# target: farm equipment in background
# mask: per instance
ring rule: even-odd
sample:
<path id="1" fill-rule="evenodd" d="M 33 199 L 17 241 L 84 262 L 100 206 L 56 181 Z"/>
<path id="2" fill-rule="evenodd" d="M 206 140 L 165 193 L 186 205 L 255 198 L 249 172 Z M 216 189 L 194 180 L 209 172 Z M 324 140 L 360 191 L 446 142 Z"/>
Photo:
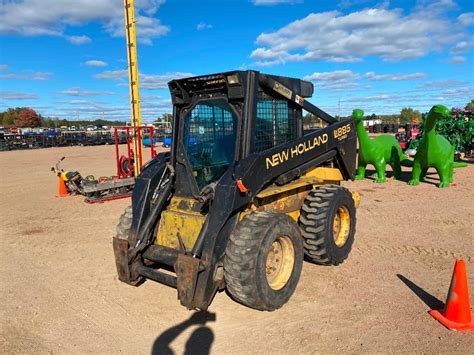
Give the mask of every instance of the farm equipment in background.
<path id="1" fill-rule="evenodd" d="M 140 170 L 143 166 L 144 158 L 143 153 L 145 152 L 141 148 L 138 154 L 137 154 L 132 147 L 134 146 L 134 140 L 138 140 L 143 143 L 148 148 L 150 148 L 150 158 L 154 159 L 156 155 L 155 146 L 150 142 L 156 142 L 155 129 L 153 126 L 123 126 L 121 127 L 115 127 L 114 132 L 116 151 L 116 156 L 117 176 L 120 178 L 127 178 L 135 176 L 135 162 L 137 162 Z M 126 151 L 126 155 L 121 155 L 119 146 L 121 137 L 125 136 Z"/>
<path id="2" fill-rule="evenodd" d="M 403 132 L 399 132 L 395 134 L 395 137 L 399 143 L 399 144 L 402 149 L 403 150 L 407 150 L 411 143 L 416 140 L 417 137 L 420 132 L 420 131 L 417 126 L 414 126 L 410 124 L 406 124 L 408 125 L 405 125 L 405 131 Z M 405 152 L 406 154 L 411 155 L 410 152 Z"/>
<path id="3" fill-rule="evenodd" d="M 166 148 L 170 148 L 172 144 L 172 137 L 164 137 L 163 140 L 162 147 Z"/>
<path id="4" fill-rule="evenodd" d="M 304 258 L 320 265 L 338 265 L 348 257 L 353 244 L 359 195 L 341 186 L 341 181 L 354 179 L 356 159 L 356 133 L 353 119 L 339 121 L 305 100 L 313 94 L 313 84 L 299 79 L 262 74 L 256 71 L 234 71 L 171 81 L 169 85 L 173 104 L 173 132 L 171 152 L 161 153 L 146 165 L 137 177 L 131 204 L 120 218 L 113 244 L 118 276 L 121 281 L 136 286 L 147 278 L 176 288 L 180 303 L 189 309 L 207 309 L 217 291 L 227 289 L 233 298 L 244 305 L 260 310 L 272 311 L 284 305 L 296 289 Z M 303 109 L 324 120 L 326 124 L 324 128 L 303 132 Z"/>
<path id="5" fill-rule="evenodd" d="M 135 183 L 134 172 L 135 155 L 132 146 L 133 139 L 132 132 L 137 132 L 138 139 L 142 139 L 143 136 L 148 136 L 152 142 L 154 139 L 154 127 L 147 126 L 139 127 L 128 126 L 124 127 L 116 127 L 114 132 L 116 149 L 116 161 L 117 175 L 109 177 L 99 177 L 97 180 L 93 175 L 89 175 L 83 178 L 81 174 L 77 171 L 66 171 L 59 166 L 65 157 L 61 158 L 51 170 L 63 181 L 67 189 L 67 194 L 78 194 L 86 197 L 85 202 L 90 203 L 104 202 L 123 198 L 130 197 Z M 123 132 L 125 132 L 125 142 L 127 146 L 127 155 L 120 155 L 119 145 L 123 136 Z M 154 147 L 150 145 L 150 156 L 152 160 L 156 155 Z M 144 157 L 140 154 L 138 163 L 141 169 L 143 166 Z M 145 134 L 141 133 L 144 130 L 148 132 Z"/>
<path id="6" fill-rule="evenodd" d="M 64 182 L 67 190 L 67 194 L 77 195 L 81 195 L 85 196 L 85 202 L 90 203 L 104 202 L 106 201 L 129 197 L 135 183 L 134 178 L 120 179 L 116 176 L 108 177 L 99 177 L 97 180 L 92 174 L 84 177 L 77 171 L 66 171 L 60 166 L 65 157 L 62 157 L 50 170 Z"/>
<path id="7" fill-rule="evenodd" d="M 474 138 L 474 115 L 471 111 L 451 110 L 451 115 L 444 119 L 437 121 L 435 129 L 437 134 L 444 136 L 454 147 L 456 160 L 460 158 L 461 153 L 464 153 L 468 156 L 472 154 Z M 423 135 L 426 114 L 423 114 L 423 119 L 418 126 L 419 132 L 414 139 L 410 140 L 406 146 L 405 154 L 414 155 L 421 139 Z"/>

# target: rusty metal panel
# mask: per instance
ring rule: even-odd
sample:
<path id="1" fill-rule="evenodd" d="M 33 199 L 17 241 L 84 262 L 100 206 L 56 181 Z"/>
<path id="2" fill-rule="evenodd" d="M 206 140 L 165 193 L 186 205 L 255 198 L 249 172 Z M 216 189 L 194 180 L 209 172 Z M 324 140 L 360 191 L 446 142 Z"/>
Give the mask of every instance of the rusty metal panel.
<path id="1" fill-rule="evenodd" d="M 187 251 L 191 250 L 193 247 L 204 223 L 207 216 L 197 211 L 199 206 L 193 199 L 186 199 L 173 197 L 167 209 L 162 212 L 156 240 L 156 244 L 179 250 L 180 249 L 180 243 L 179 238 L 181 238 Z"/>
<path id="2" fill-rule="evenodd" d="M 177 286 L 178 298 L 183 306 L 185 306 L 189 309 L 194 308 L 193 301 L 197 277 L 199 272 L 200 260 L 191 256 L 183 254 L 178 254 L 178 257 L 175 266 L 174 266 L 177 277 Z"/>

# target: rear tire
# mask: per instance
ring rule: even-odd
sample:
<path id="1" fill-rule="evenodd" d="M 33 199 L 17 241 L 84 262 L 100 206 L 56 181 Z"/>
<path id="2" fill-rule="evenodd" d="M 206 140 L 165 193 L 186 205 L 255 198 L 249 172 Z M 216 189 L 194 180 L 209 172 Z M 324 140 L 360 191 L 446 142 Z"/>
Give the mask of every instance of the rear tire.
<path id="1" fill-rule="evenodd" d="M 354 239 L 356 223 L 356 214 L 354 202 L 352 195 L 347 189 L 337 185 L 324 185 L 311 191 L 306 198 L 303 203 L 300 216 L 300 225 L 304 241 L 304 246 L 305 254 L 309 260 L 315 263 L 323 265 L 337 265 L 343 262 L 348 256 L 351 250 Z"/>
<path id="2" fill-rule="evenodd" d="M 302 267 L 303 257 L 303 245 L 299 226 L 288 216 L 283 214 L 264 212 L 254 212 L 241 221 L 231 234 L 226 250 L 224 261 L 224 272 L 227 289 L 234 299 L 247 306 L 259 310 L 272 311 L 281 307 L 287 302 L 293 293 L 298 283 Z"/>

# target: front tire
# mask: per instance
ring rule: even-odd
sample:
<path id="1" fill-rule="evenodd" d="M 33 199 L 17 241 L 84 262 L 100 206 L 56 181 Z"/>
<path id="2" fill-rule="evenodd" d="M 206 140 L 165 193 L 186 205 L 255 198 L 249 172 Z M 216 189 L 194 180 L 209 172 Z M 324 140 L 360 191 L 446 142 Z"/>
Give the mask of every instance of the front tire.
<path id="1" fill-rule="evenodd" d="M 129 249 L 131 245 L 135 245 L 136 241 L 130 240 L 129 234 L 132 224 L 133 217 L 132 212 L 132 206 L 128 206 L 120 217 L 119 222 L 116 228 L 116 236 L 113 240 L 113 245 L 119 279 L 124 282 L 133 286 L 137 286 L 141 284 L 143 280 L 143 277 L 135 273 L 131 274 L 128 262 L 127 250 Z"/>
<path id="2" fill-rule="evenodd" d="M 311 191 L 306 198 L 303 203 L 300 216 L 300 225 L 304 241 L 304 246 L 305 254 L 309 260 L 315 263 L 323 265 L 337 265 L 343 262 L 348 256 L 351 250 L 354 239 L 356 223 L 356 214 L 354 201 L 351 193 L 347 189 L 337 185 L 324 185 Z"/>
<path id="3" fill-rule="evenodd" d="M 132 206 L 128 206 L 120 217 L 119 222 L 116 228 L 116 234 L 117 238 L 128 241 L 129 236 L 129 232 L 132 224 Z"/>
<path id="4" fill-rule="evenodd" d="M 287 302 L 293 293 L 299 280 L 303 261 L 303 245 L 299 226 L 288 216 L 283 214 L 264 212 L 254 212 L 241 221 L 232 232 L 226 251 L 224 262 L 224 272 L 227 289 L 234 299 L 247 306 L 259 310 L 272 311 L 281 307 Z"/>

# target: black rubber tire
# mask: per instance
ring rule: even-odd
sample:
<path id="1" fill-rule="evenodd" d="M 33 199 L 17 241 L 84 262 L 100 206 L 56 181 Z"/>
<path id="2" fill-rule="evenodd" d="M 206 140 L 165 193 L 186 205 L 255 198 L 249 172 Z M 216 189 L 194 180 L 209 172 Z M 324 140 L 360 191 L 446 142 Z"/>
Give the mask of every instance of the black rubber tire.
<path id="1" fill-rule="evenodd" d="M 230 237 L 226 250 L 224 261 L 224 272 L 227 290 L 235 300 L 251 308 L 266 311 L 273 311 L 283 306 L 289 299 L 295 290 L 300 276 L 304 256 L 301 232 L 296 222 L 290 217 L 284 214 L 264 212 L 254 212 L 241 221 L 235 228 Z M 285 236 L 290 239 L 294 252 L 294 259 L 293 268 L 289 277 L 284 286 L 277 290 L 271 288 L 266 277 L 266 261 L 269 250 L 273 243 L 279 236 Z"/>
<path id="2" fill-rule="evenodd" d="M 132 224 L 132 206 L 128 206 L 120 217 L 119 222 L 116 228 L 116 234 L 117 238 L 125 240 L 128 240 L 129 234 L 130 229 Z"/>
<path id="3" fill-rule="evenodd" d="M 324 185 L 312 190 L 305 199 L 302 206 L 299 222 L 303 236 L 305 255 L 312 262 L 323 265 L 338 265 L 347 259 L 353 245 L 356 226 L 356 212 L 353 198 L 349 190 L 338 185 Z M 350 214 L 350 228 L 348 237 L 344 245 L 340 246 L 337 245 L 333 236 L 333 222 L 335 214 L 341 206 L 345 206 Z"/>
<path id="4" fill-rule="evenodd" d="M 120 239 L 128 242 L 128 247 L 136 242 L 130 240 L 129 236 L 129 232 L 132 224 L 132 207 L 128 206 L 120 217 L 119 222 L 116 228 L 116 239 Z M 125 255 L 121 255 L 118 262 L 115 254 L 117 266 L 117 270 L 119 274 L 119 278 L 122 281 L 130 285 L 134 286 L 138 286 L 142 284 L 146 279 L 134 271 L 130 271 L 130 266 L 126 267 L 126 272 L 123 268 L 122 262 L 127 262 L 121 259 L 123 257 L 128 259 L 125 252 Z M 123 278 L 120 278 L 120 273 L 124 273 Z M 115 245 L 115 237 L 113 242 Z M 115 253 L 115 246 L 114 251 Z"/>

